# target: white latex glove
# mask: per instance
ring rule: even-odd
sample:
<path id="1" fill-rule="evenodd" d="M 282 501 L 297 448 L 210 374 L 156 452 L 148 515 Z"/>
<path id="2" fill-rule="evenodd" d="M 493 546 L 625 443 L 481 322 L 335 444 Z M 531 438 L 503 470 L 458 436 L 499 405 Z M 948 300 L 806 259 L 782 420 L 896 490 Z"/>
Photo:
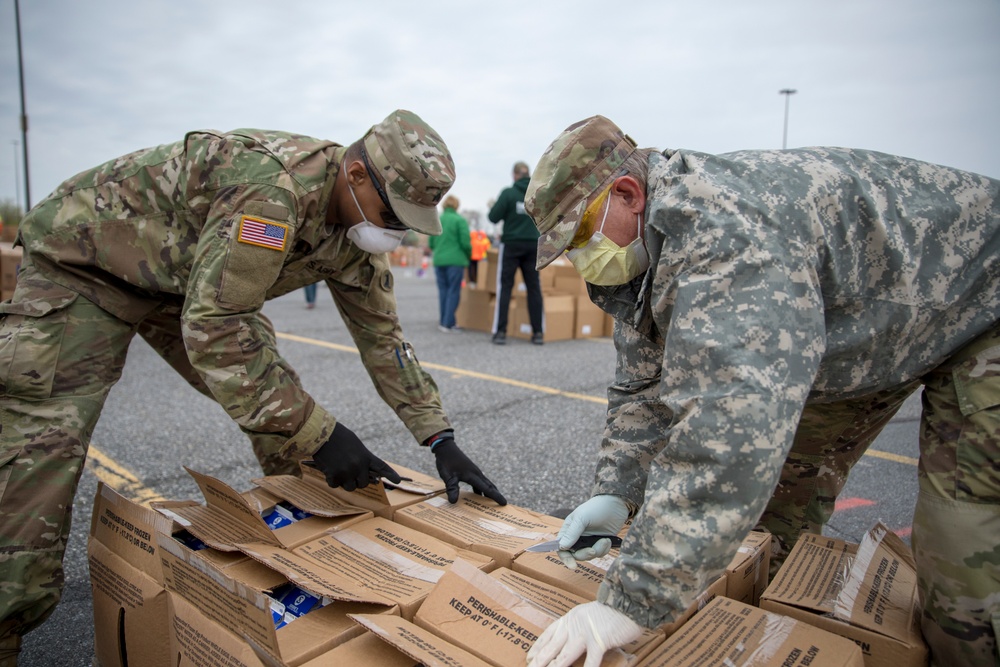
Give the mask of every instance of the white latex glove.
<path id="1" fill-rule="evenodd" d="M 642 627 L 620 612 L 600 602 L 594 601 L 576 606 L 546 629 L 527 653 L 527 667 L 568 667 L 586 651 L 587 656 L 584 667 L 598 667 L 606 651 L 632 642 L 642 634 Z"/>
<path id="2" fill-rule="evenodd" d="M 593 547 L 584 548 L 571 552 L 567 550 L 583 535 L 600 534 L 618 535 L 629 516 L 629 509 L 624 499 L 615 495 L 595 495 L 580 505 L 566 517 L 558 535 L 560 549 L 557 555 L 568 568 L 575 569 L 577 560 L 590 560 L 607 555 L 611 548 L 611 540 L 603 539 L 598 541 Z"/>

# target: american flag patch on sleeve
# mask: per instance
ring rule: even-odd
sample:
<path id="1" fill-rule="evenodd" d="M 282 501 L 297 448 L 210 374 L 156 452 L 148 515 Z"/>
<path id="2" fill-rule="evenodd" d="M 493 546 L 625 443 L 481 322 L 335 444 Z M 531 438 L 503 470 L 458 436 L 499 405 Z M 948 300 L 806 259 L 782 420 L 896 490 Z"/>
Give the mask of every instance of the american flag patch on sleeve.
<path id="1" fill-rule="evenodd" d="M 282 251 L 284 250 L 289 226 L 276 222 L 263 220 L 247 216 L 241 216 L 238 241 L 241 242 Z"/>

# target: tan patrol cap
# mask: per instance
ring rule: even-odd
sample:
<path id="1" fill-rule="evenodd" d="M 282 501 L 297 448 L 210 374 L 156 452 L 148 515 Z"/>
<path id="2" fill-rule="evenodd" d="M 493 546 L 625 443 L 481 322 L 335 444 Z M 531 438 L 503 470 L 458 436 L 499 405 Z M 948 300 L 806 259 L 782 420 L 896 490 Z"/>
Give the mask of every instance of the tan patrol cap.
<path id="1" fill-rule="evenodd" d="M 599 114 L 570 125 L 559 135 L 545 151 L 536 166 L 526 193 L 525 202 L 526 209 L 541 234 L 539 239 L 536 266 L 540 269 L 546 266 L 562 253 L 573 239 L 585 211 L 588 198 L 619 170 L 624 162 L 637 148 L 635 141 L 610 120 Z"/>
<path id="2" fill-rule="evenodd" d="M 423 234 L 438 235 L 442 232 L 436 206 L 454 183 L 455 175 L 454 161 L 444 141 L 437 132 L 412 111 L 396 110 L 368 131 L 364 139 L 364 147 L 372 166 L 384 180 L 386 193 L 395 214 L 408 227 Z"/>

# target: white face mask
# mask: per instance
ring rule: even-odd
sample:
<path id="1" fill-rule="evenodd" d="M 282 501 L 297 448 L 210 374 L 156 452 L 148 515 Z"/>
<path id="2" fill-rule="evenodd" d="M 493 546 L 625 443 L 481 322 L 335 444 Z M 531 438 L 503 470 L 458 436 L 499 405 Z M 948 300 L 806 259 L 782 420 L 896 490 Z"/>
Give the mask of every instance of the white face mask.
<path id="1" fill-rule="evenodd" d="M 392 230 L 380 227 L 366 219 L 349 182 L 348 185 L 349 191 L 362 218 L 361 222 L 351 227 L 347 232 L 348 239 L 361 250 L 375 254 L 390 252 L 398 248 L 407 230 Z"/>
<path id="2" fill-rule="evenodd" d="M 605 286 L 621 285 L 629 282 L 646 271 L 649 266 L 649 259 L 641 234 L 641 215 L 637 213 L 637 238 L 627 246 L 622 248 L 602 234 L 611 199 L 609 195 L 599 230 L 593 234 L 584 247 L 570 250 L 567 254 L 568 258 L 586 282 L 596 285 Z"/>

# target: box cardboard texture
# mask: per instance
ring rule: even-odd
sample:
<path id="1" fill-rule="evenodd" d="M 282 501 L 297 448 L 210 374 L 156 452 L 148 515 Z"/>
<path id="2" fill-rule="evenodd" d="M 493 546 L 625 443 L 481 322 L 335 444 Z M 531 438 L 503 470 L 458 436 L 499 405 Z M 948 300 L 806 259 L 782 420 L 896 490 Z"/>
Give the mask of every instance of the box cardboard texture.
<path id="1" fill-rule="evenodd" d="M 316 577 L 322 585 L 304 585 L 278 571 L 249 560 L 221 569 L 201 556 L 201 551 L 192 551 L 160 532 L 158 543 L 166 587 L 173 596 L 181 598 L 191 606 L 173 604 L 172 630 L 176 633 L 171 640 L 178 651 L 198 665 L 213 651 L 213 645 L 229 645 L 228 653 L 240 653 L 239 641 L 234 643 L 230 635 L 254 648 L 258 656 L 266 656 L 265 663 L 295 666 L 358 634 L 358 630 L 348 617 L 348 613 L 398 613 L 397 609 L 376 594 L 348 584 L 342 585 Z M 308 613 L 276 630 L 268 593 L 290 581 L 313 594 L 330 598 L 332 603 Z M 269 544 L 247 544 L 247 548 L 279 548 Z M 187 626 L 198 629 L 198 633 L 187 630 Z"/>
<path id="2" fill-rule="evenodd" d="M 927 665 L 928 651 L 920 633 L 915 564 L 908 547 L 880 522 L 870 530 L 858 545 L 834 538 L 811 534 L 801 536 L 772 582 L 760 598 L 761 608 L 783 614 L 853 640 L 863 650 L 865 667 L 911 667 Z"/>
<path id="3" fill-rule="evenodd" d="M 156 533 L 161 530 L 170 531 L 171 520 L 150 509 L 128 500 L 103 483 L 98 483 L 88 543 L 88 557 L 93 599 L 95 664 L 105 667 L 125 667 L 129 664 L 153 667 L 172 667 L 167 632 L 169 614 L 167 593 L 163 585 L 155 538 Z"/>
<path id="4" fill-rule="evenodd" d="M 691 620 L 643 659 L 636 667 L 702 667 L 706 665 L 724 665 L 731 667 L 864 667 L 860 649 L 849 640 L 781 615 L 770 613 L 725 597 L 716 597 Z"/>
<path id="5" fill-rule="evenodd" d="M 555 539 L 563 520 L 512 505 L 499 506 L 492 500 L 464 490 L 455 505 L 450 504 L 445 496 L 438 496 L 398 510 L 395 515 L 396 522 L 454 545 L 492 558 L 498 567 L 511 567 L 514 558 L 529 546 Z"/>
<path id="6" fill-rule="evenodd" d="M 7 300 L 11 298 L 15 288 L 23 254 L 22 247 L 14 247 L 10 242 L 0 242 L 0 300 Z"/>
<path id="7" fill-rule="evenodd" d="M 353 619 L 369 631 L 308 663 L 302 667 L 344 667 L 348 666 L 413 667 L 420 665 L 427 667 L 491 667 L 467 651 L 447 642 L 413 623 L 396 616 L 352 615 Z"/>
<path id="8" fill-rule="evenodd" d="M 300 465 L 304 480 L 310 480 L 329 489 L 332 494 L 342 502 L 371 511 L 376 516 L 392 520 L 397 509 L 427 500 L 426 499 L 445 492 L 445 483 L 439 479 L 391 462 L 386 462 L 403 477 L 409 478 L 398 485 L 387 485 L 380 481 L 352 492 L 347 491 L 340 487 L 331 489 L 326 484 L 323 473 L 317 469 L 305 464 Z"/>
<path id="9" fill-rule="evenodd" d="M 769 575 L 772 535 L 765 531 L 751 531 L 743 540 L 739 549 L 727 568 L 725 575 L 727 582 L 726 597 L 754 606 L 759 606 L 760 596 L 767 587 Z"/>
<path id="10" fill-rule="evenodd" d="M 169 516 L 209 546 L 220 551 L 242 551 L 242 544 L 264 542 L 287 548 L 291 548 L 307 541 L 316 535 L 335 530 L 366 519 L 372 516 L 371 512 L 342 502 L 325 483 L 312 478 L 299 478 L 289 475 L 274 476 L 255 480 L 256 484 L 272 495 L 287 500 L 300 509 L 309 512 L 312 516 L 275 530 L 271 529 L 262 517 L 257 504 L 216 478 L 185 468 L 198 484 L 206 501 L 205 505 L 194 504 L 187 501 L 152 503 L 156 509 Z"/>
<path id="11" fill-rule="evenodd" d="M 524 665 L 527 652 L 546 627 L 577 605 L 587 600 L 502 567 L 487 575 L 472 565 L 458 560 L 442 578 L 418 610 L 414 622 L 437 636 L 470 652 L 494 667 L 520 667 Z M 639 639 L 621 648 L 608 651 L 600 664 L 604 667 L 622 667 L 633 664 L 664 639 L 661 632 L 646 630 Z"/>

